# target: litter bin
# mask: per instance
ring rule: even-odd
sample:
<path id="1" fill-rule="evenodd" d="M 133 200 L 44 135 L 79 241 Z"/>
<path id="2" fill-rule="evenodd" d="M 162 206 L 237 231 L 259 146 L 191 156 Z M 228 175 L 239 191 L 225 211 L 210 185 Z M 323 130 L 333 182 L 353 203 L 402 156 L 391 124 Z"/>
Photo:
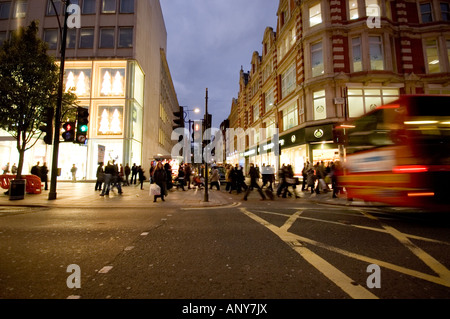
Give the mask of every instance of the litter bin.
<path id="1" fill-rule="evenodd" d="M 10 194 L 10 200 L 19 200 L 24 199 L 26 190 L 26 181 L 25 179 L 21 179 L 19 180 L 11 180 L 10 183 L 9 196 Z"/>

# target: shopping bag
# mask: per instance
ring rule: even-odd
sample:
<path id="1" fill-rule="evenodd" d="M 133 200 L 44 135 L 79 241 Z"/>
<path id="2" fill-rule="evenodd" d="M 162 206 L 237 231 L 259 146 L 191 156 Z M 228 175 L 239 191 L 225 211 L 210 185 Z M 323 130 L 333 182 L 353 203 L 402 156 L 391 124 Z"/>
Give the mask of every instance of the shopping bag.
<path id="1" fill-rule="evenodd" d="M 151 184 L 150 187 L 150 195 L 153 196 L 160 196 L 161 194 L 161 188 L 156 184 Z"/>

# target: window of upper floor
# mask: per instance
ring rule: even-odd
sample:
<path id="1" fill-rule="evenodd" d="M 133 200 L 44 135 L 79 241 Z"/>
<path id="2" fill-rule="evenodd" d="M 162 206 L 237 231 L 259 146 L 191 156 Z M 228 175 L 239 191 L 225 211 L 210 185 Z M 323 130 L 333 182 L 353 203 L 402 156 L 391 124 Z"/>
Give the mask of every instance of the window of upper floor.
<path id="1" fill-rule="evenodd" d="M 316 25 L 321 24 L 323 20 L 322 17 L 322 15 L 321 2 L 314 4 L 313 5 L 309 7 L 309 26 L 312 27 Z"/>
<path id="2" fill-rule="evenodd" d="M 282 100 L 284 98 L 294 91 L 296 86 L 296 70 L 295 61 L 281 76 L 281 91 L 282 95 L 281 96 Z"/>
<path id="3" fill-rule="evenodd" d="M 359 19 L 359 13 L 358 0 L 349 0 L 348 3 L 349 20 Z"/>
<path id="4" fill-rule="evenodd" d="M 95 14 L 96 12 L 96 0 L 83 0 L 82 3 L 82 14 Z"/>
<path id="5" fill-rule="evenodd" d="M 14 5 L 13 19 L 14 18 L 24 18 L 26 17 L 27 7 L 27 1 L 16 1 Z"/>
<path id="6" fill-rule="evenodd" d="M 365 0 L 366 14 L 366 16 L 371 17 L 381 17 L 381 7 L 380 0 Z"/>
<path id="7" fill-rule="evenodd" d="M 322 42 L 318 42 L 311 45 L 311 76 L 314 77 L 319 76 L 324 74 L 324 64 L 323 53 Z"/>
<path id="8" fill-rule="evenodd" d="M 420 6 L 420 12 L 421 22 L 424 23 L 432 22 L 433 21 L 433 17 L 432 6 L 431 2 L 427 2 L 423 3 L 420 3 L 419 8 Z"/>
<path id="9" fill-rule="evenodd" d="M 102 8 L 101 12 L 104 13 L 116 13 L 116 0 L 102 0 Z"/>
<path id="10" fill-rule="evenodd" d="M 134 1 L 136 0 L 120 0 L 120 13 L 134 13 Z"/>
<path id="11" fill-rule="evenodd" d="M 0 19 L 9 19 L 11 10 L 11 1 L 7 1 L 9 2 L 1 2 L 0 5 Z"/>
<path id="12" fill-rule="evenodd" d="M 425 39 L 424 44 L 425 42 L 425 56 L 427 68 L 427 72 L 430 73 L 439 73 L 443 70 L 441 70 L 439 48 L 439 43 L 438 39 L 434 38 L 429 38 L 431 39 Z"/>
<path id="13" fill-rule="evenodd" d="M 450 3 L 446 2 L 442 2 L 440 3 L 441 17 L 442 21 L 450 21 Z"/>

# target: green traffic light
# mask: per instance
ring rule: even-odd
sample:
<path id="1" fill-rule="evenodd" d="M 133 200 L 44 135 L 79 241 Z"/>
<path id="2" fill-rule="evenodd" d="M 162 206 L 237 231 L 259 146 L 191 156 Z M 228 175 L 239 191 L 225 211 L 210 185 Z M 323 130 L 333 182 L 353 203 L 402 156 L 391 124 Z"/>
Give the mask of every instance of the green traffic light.
<path id="1" fill-rule="evenodd" d="M 87 132 L 88 130 L 88 126 L 87 125 L 83 125 L 80 127 L 80 131 L 83 132 Z"/>

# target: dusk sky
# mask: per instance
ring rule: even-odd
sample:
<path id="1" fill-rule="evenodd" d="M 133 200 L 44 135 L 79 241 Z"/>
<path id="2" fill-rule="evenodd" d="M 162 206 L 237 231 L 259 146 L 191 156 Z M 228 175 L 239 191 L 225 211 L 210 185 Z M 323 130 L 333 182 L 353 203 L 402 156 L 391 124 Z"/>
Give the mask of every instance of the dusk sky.
<path id="1" fill-rule="evenodd" d="M 239 73 L 242 65 L 245 72 L 250 70 L 251 59 L 254 51 L 262 52 L 262 41 L 266 27 L 276 28 L 278 0 L 160 0 L 167 31 L 167 59 L 180 106 L 187 106 L 191 109 L 201 108 L 201 116 L 190 112 L 190 119 L 201 119 L 204 113 L 206 91 L 208 87 L 208 112 L 212 114 L 213 126 L 218 128 L 221 122 L 229 117 L 232 99 L 237 97 L 239 90 Z"/>

